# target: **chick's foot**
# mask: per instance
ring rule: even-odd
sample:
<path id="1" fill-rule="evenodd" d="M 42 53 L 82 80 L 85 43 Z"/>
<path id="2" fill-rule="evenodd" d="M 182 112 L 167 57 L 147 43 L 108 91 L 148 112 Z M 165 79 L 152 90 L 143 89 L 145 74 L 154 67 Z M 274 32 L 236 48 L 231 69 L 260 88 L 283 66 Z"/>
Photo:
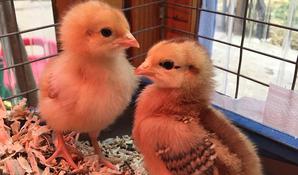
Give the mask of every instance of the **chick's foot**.
<path id="1" fill-rule="evenodd" d="M 56 150 L 51 157 L 49 157 L 46 161 L 46 163 L 50 163 L 51 162 L 56 158 L 60 156 L 62 156 L 68 163 L 73 169 L 78 169 L 78 167 L 73 160 L 65 144 L 62 133 L 58 132 L 56 132 L 56 138 L 58 139 L 58 143 L 56 147 Z"/>
<path id="2" fill-rule="evenodd" d="M 113 170 L 117 170 L 117 168 L 109 161 L 108 161 L 102 153 L 102 149 L 97 140 L 98 132 L 90 132 L 89 135 L 91 143 L 94 149 L 94 153 L 98 155 L 99 159 L 98 158 L 99 163 L 101 163 L 105 165 L 107 167 Z"/>

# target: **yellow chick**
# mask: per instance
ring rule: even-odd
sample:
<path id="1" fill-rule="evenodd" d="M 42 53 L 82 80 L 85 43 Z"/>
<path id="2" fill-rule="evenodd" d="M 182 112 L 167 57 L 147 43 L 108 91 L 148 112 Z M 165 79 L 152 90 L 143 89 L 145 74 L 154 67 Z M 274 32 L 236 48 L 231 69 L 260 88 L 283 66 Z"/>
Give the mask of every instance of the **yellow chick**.
<path id="1" fill-rule="evenodd" d="M 100 157 L 100 161 L 110 166 L 112 166 L 109 162 L 104 159 L 101 153 L 101 149 L 96 141 L 100 131 L 110 125 L 124 110 L 128 105 L 134 92 L 138 85 L 137 77 L 134 74 L 134 69 L 126 58 L 125 49 L 131 47 L 139 47 L 139 44 L 130 32 L 130 27 L 124 15 L 121 10 L 113 8 L 104 2 L 96 1 L 88 1 L 76 5 L 69 10 L 62 21 L 60 32 L 64 51 L 56 58 L 48 64 L 43 73 L 40 83 L 39 108 L 42 117 L 55 132 L 58 140 L 57 151 L 46 161 L 50 162 L 61 154 L 73 168 L 78 168 L 66 148 L 63 138 L 63 131 L 71 131 L 88 132 L 95 151 Z"/>
<path id="2" fill-rule="evenodd" d="M 234 126 L 227 120 L 223 114 L 217 111 L 211 106 L 210 99 L 214 90 L 213 70 L 212 63 L 204 49 L 195 41 L 185 38 L 178 38 L 174 39 L 161 41 L 150 49 L 146 59 L 135 71 L 137 75 L 145 75 L 155 83 L 146 87 L 138 98 L 133 131 L 133 136 L 136 146 L 143 155 L 145 166 L 151 175 L 262 175 L 260 161 L 257 155 L 253 144 Z"/>

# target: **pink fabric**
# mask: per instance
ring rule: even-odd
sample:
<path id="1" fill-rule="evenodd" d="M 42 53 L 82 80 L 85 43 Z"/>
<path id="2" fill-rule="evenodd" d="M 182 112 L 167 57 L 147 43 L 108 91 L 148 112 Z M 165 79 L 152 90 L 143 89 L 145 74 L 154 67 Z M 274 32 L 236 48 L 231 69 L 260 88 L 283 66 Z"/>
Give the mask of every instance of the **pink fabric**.
<path id="1" fill-rule="evenodd" d="M 43 54 L 41 55 L 28 55 L 28 61 L 32 61 L 45 56 L 53 55 L 57 53 L 57 49 L 56 42 L 51 40 L 47 40 L 42 38 L 35 37 L 37 38 L 23 38 L 24 45 L 27 46 L 39 46 L 43 48 Z M 39 61 L 31 63 L 32 71 L 37 85 L 41 74 L 44 67 L 47 62 L 47 60 L 43 60 Z M 9 72 L 10 70 L 12 76 L 14 72 L 10 69 L 4 71 L 4 82 L 5 86 L 11 90 L 15 88 L 16 84 L 16 80 L 14 76 L 13 75 L 12 78 L 9 77 Z M 1 48 L 0 51 L 0 56 L 3 57 L 3 52 Z M 5 59 L 4 60 L 4 68 L 7 65 Z"/>

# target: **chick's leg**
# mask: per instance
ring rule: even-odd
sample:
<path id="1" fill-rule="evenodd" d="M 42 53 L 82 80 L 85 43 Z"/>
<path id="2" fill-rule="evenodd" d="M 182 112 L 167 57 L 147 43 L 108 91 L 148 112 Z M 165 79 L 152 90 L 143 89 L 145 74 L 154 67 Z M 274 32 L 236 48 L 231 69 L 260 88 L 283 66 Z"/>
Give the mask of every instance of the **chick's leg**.
<path id="1" fill-rule="evenodd" d="M 61 155 L 68 163 L 72 168 L 77 169 L 78 169 L 78 167 L 74 162 L 69 152 L 66 147 L 63 137 L 63 134 L 60 132 L 54 132 L 56 133 L 56 137 L 58 141 L 58 143 L 56 147 L 56 150 L 51 157 L 49 157 L 46 161 L 46 163 L 50 163 L 52 160 Z"/>
<path id="2" fill-rule="evenodd" d="M 111 169 L 115 170 L 117 169 L 112 163 L 107 160 L 106 159 L 102 153 L 102 150 L 97 140 L 98 132 L 90 132 L 89 135 L 91 142 L 92 145 L 94 149 L 95 154 L 97 154 L 99 158 L 99 162 L 103 163 L 105 166 Z"/>

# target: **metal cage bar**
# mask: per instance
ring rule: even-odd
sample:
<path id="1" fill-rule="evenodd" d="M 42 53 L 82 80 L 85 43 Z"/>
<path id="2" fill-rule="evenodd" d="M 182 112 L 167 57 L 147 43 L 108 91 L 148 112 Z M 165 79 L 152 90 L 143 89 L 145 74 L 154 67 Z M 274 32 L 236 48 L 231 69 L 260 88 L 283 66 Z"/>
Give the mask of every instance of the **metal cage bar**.
<path id="1" fill-rule="evenodd" d="M 293 78 L 291 89 L 292 90 L 296 89 L 295 88 L 297 78 L 298 66 L 298 56 L 297 56 L 295 68 Z"/>
<path id="2" fill-rule="evenodd" d="M 20 96 L 24 96 L 29 94 L 37 92 L 39 89 L 37 88 L 36 88 L 26 91 L 20 93 L 6 98 L 3 98 L 4 102 L 6 100 L 9 100 L 20 97 Z"/>
<path id="3" fill-rule="evenodd" d="M 31 32 L 44 29 L 53 27 L 57 27 L 59 25 L 57 22 L 56 24 L 52 24 L 44 26 L 38 27 L 33 28 L 29 29 L 16 32 L 7 33 L 7 34 L 0 35 L 0 38 L 7 37 L 20 34 Z"/>
<path id="4" fill-rule="evenodd" d="M 146 3 L 139 5 L 134 6 L 122 9 L 123 11 L 127 11 L 135 9 L 149 6 L 157 4 L 163 3 L 166 1 L 164 0 L 157 0 L 157 1 Z"/>
<path id="5" fill-rule="evenodd" d="M 255 79 L 242 74 L 236 74 L 238 73 L 233 71 L 232 71 L 219 66 L 214 65 L 214 67 L 223 71 L 236 75 L 236 76 L 239 75 L 239 77 L 241 77 L 249 80 L 262 85 L 268 87 L 269 87 L 269 84 L 265 83 Z"/>
<path id="6" fill-rule="evenodd" d="M 247 0 L 245 1 L 245 5 L 244 18 L 242 24 L 242 32 L 241 37 L 240 52 L 238 65 L 237 74 L 237 79 L 236 83 L 235 98 L 239 97 L 238 96 L 240 80 L 240 75 L 242 63 L 243 53 L 243 49 L 245 37 L 246 25 L 246 20 L 248 9 L 249 0 Z"/>

